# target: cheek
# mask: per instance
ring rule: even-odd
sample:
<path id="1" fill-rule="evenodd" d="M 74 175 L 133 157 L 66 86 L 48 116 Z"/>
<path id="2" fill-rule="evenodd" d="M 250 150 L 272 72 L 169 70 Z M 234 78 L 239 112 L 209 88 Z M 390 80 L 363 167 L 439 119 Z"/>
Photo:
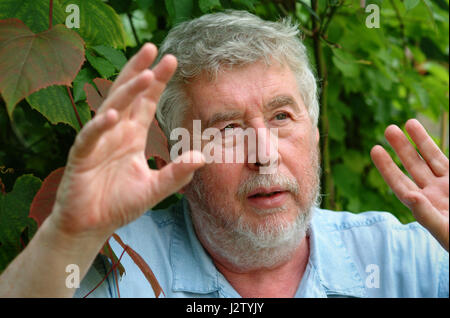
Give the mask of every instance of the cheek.
<path id="1" fill-rule="evenodd" d="M 205 190 L 217 199 L 222 200 L 226 198 L 234 198 L 236 193 L 239 182 L 239 178 L 242 168 L 242 164 L 211 164 L 206 166 L 204 172 L 202 173 L 204 184 L 206 188 Z"/>
<path id="2" fill-rule="evenodd" d="M 307 134 L 307 136 L 293 134 L 286 138 L 279 138 L 279 152 L 281 159 L 281 164 L 290 171 L 290 173 L 296 177 L 299 182 L 302 182 L 302 179 L 305 179 L 306 175 L 310 175 L 314 171 L 315 167 L 316 156 L 315 156 L 317 145 L 312 136 Z"/>

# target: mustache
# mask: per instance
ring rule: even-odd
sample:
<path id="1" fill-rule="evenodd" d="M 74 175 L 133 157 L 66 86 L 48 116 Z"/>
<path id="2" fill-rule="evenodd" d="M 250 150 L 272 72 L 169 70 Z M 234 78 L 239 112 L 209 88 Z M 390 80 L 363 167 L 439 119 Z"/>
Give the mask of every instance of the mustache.
<path id="1" fill-rule="evenodd" d="M 292 193 L 297 196 L 301 188 L 300 187 L 297 181 L 293 178 L 288 177 L 280 173 L 273 174 L 253 174 L 241 183 L 238 188 L 237 192 L 237 196 L 241 201 L 246 199 L 249 193 L 250 193 L 256 189 L 262 187 L 267 188 L 276 186 L 280 187 L 284 190 Z"/>

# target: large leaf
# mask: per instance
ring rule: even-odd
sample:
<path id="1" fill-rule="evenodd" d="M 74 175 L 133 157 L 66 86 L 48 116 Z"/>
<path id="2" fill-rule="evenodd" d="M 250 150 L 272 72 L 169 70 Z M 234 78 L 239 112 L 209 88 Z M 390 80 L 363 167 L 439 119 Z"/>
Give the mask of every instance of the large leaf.
<path id="1" fill-rule="evenodd" d="M 165 0 L 166 9 L 167 9 L 170 19 L 173 25 L 177 24 L 186 20 L 188 20 L 192 17 L 194 5 L 192 0 Z"/>
<path id="2" fill-rule="evenodd" d="M 0 19 L 15 18 L 20 20 L 31 29 L 31 31 L 36 33 L 46 31 L 49 27 L 49 0 L 0 0 Z M 53 25 L 64 23 L 66 16 L 64 10 L 58 2 L 54 1 L 53 6 Z"/>
<path id="3" fill-rule="evenodd" d="M 126 39 L 125 36 L 125 32 L 119 16 L 112 8 L 100 0 L 59 0 L 60 4 L 64 7 L 70 4 L 78 5 L 80 13 L 80 28 L 75 30 L 80 34 L 89 46 L 104 45 L 110 46 L 116 48 L 124 48 Z"/>
<path id="4" fill-rule="evenodd" d="M 101 45 L 97 46 L 91 48 L 98 54 L 102 56 L 106 59 L 114 66 L 117 71 L 120 71 L 126 63 L 127 59 L 125 55 L 122 51 L 107 46 Z"/>
<path id="5" fill-rule="evenodd" d="M 31 175 L 23 175 L 17 179 L 11 192 L 5 195 L 0 193 L 0 273 L 7 265 L 24 247 L 20 237 L 27 227 L 30 236 L 37 226 L 28 216 L 30 205 L 36 193 L 41 185 L 41 181 L 37 178 Z"/>
<path id="6" fill-rule="evenodd" d="M 58 25 L 47 31 L 37 34 L 33 33 L 30 29 L 19 20 L 15 19 L 0 20 L 0 92 L 5 101 L 10 117 L 15 106 L 20 100 L 41 89 L 51 85 L 70 85 L 80 69 L 84 59 L 84 42 L 75 32 L 66 28 L 62 25 Z"/>
<path id="7" fill-rule="evenodd" d="M 96 112 L 106 98 L 110 87 L 112 86 L 113 82 L 111 81 L 100 78 L 96 78 L 92 80 L 96 84 L 97 89 L 92 85 L 87 82 L 84 86 L 84 90 L 86 94 L 87 99 L 87 103 L 88 103 L 92 111 Z"/>
<path id="8" fill-rule="evenodd" d="M 41 187 L 33 199 L 30 210 L 29 216 L 36 221 L 39 228 L 44 221 L 52 211 L 53 207 L 56 197 L 56 193 L 61 180 L 64 173 L 64 166 L 55 170 L 48 176 L 44 180 Z"/>
<path id="9" fill-rule="evenodd" d="M 75 112 L 66 87 L 64 86 L 51 86 L 34 93 L 26 98 L 31 107 L 35 109 L 45 116 L 52 124 L 65 123 L 71 126 L 77 131 L 81 130 Z M 87 105 L 83 103 L 78 103 L 76 107 L 82 123 L 83 125 L 91 119 L 90 111 Z"/>
<path id="10" fill-rule="evenodd" d="M 109 61 L 103 57 L 94 55 L 92 51 L 91 53 L 90 49 L 86 50 L 86 57 L 92 67 L 104 78 L 108 78 L 115 74 L 116 73 L 116 69 L 114 65 Z"/>

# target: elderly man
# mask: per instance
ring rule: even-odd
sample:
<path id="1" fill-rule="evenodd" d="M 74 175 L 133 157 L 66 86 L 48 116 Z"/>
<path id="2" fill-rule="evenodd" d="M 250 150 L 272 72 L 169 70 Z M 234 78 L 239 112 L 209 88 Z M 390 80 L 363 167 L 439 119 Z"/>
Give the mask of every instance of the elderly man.
<path id="1" fill-rule="evenodd" d="M 149 263 L 166 297 L 449 297 L 448 269 L 448 160 L 416 120 L 407 121 L 406 129 L 421 152 L 420 157 L 397 126 L 388 126 L 386 136 L 414 181 L 405 176 L 381 146 L 375 146 L 371 153 L 375 165 L 401 201 L 410 208 L 419 223 L 402 225 L 389 213 L 371 212 L 355 215 L 350 213 L 325 211 L 317 207 L 319 195 L 318 108 L 315 79 L 309 65 L 305 48 L 297 36 L 297 28 L 286 22 L 276 23 L 264 21 L 248 13 L 228 12 L 207 15 L 179 25 L 172 30 L 161 47 L 159 64 L 149 70 L 157 55 L 156 46 L 147 44 L 132 58 L 116 80 L 98 113 L 81 131 L 72 147 L 53 211 L 24 251 L 13 261 L 0 278 L 0 295 L 12 296 L 84 296 L 103 279 L 91 265 L 103 244 L 114 231 Z M 183 127 L 195 135 L 194 121 L 199 120 L 203 129 L 216 128 L 222 141 L 230 137 L 229 132 L 253 128 L 261 152 L 245 148 L 244 162 L 205 163 L 204 153 L 189 150 L 169 164 L 158 159 L 159 170 L 149 170 L 144 153 L 148 129 L 155 114 L 169 140 L 174 128 Z M 114 298 L 118 284 L 122 297 L 153 297 L 153 290 L 137 267 L 126 255 L 122 257 L 126 273 L 117 283 L 112 274 L 89 295 Z M 168 210 L 144 212 L 175 191 L 183 193 L 185 198 Z M 66 286 L 67 264 L 76 264 L 84 280 L 77 291 Z M 259 173 L 268 162 L 261 159 L 268 149 L 269 156 L 275 156 L 275 172 L 266 174 Z M 275 154 L 272 147 L 271 128 L 277 132 Z M 120 255 L 123 249 L 113 244 L 116 254 Z M 202 150 L 209 140 L 201 139 Z"/>

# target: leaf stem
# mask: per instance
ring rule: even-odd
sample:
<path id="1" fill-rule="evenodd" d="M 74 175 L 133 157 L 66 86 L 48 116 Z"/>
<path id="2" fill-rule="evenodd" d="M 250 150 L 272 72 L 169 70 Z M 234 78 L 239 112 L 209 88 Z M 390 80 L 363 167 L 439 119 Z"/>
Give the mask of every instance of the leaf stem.
<path id="1" fill-rule="evenodd" d="M 104 281 L 107 278 L 111 272 L 113 270 L 119 265 L 122 258 L 127 249 L 127 248 L 128 247 L 124 248 L 118 260 L 118 262 L 113 264 L 107 273 L 99 283 L 90 291 L 85 295 L 84 294 L 83 298 L 87 298 L 88 294 L 89 295 L 97 289 Z"/>
<path id="2" fill-rule="evenodd" d="M 74 101 L 71 91 L 69 87 L 70 86 L 66 86 L 67 91 L 69 95 L 72 105 L 73 108 L 78 122 L 81 130 L 83 127 L 83 125 L 80 117 L 75 104 Z"/>
<path id="3" fill-rule="evenodd" d="M 133 22 L 132 19 L 132 14 L 128 12 L 127 15 L 132 31 L 134 37 L 136 42 L 136 44 L 139 48 L 141 46 L 139 38 Z"/>

